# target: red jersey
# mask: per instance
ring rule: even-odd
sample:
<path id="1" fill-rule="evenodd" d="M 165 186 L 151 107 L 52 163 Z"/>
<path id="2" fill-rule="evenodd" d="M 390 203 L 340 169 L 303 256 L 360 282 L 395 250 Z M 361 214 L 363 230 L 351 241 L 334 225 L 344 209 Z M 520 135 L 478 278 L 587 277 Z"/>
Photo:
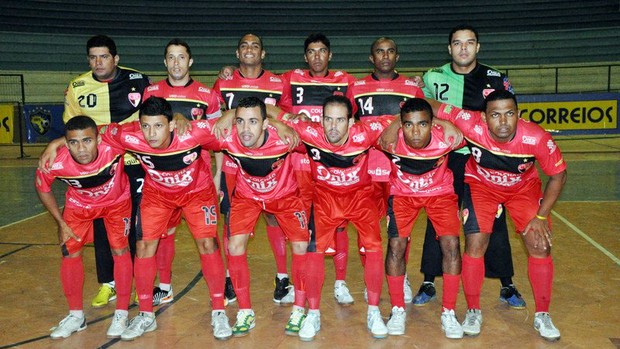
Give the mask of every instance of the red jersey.
<path id="1" fill-rule="evenodd" d="M 165 99 L 171 104 L 173 112 L 183 114 L 188 120 L 211 119 L 221 117 L 220 104 L 218 94 L 201 83 L 192 79 L 184 86 L 172 86 L 169 82 L 167 78 L 147 87 L 144 93 L 144 101 L 152 96 L 160 97 Z"/>
<path id="2" fill-rule="evenodd" d="M 462 130 L 471 152 L 471 156 L 466 165 L 465 171 L 466 181 L 478 181 L 492 188 L 503 191 L 509 190 L 517 191 L 526 185 L 528 181 L 539 178 L 534 162 L 538 161 L 543 172 L 549 176 L 557 174 L 566 169 L 566 164 L 559 149 L 549 133 L 536 124 L 520 119 L 518 120 L 515 137 L 508 143 L 500 143 L 491 138 L 487 125 L 483 120 L 480 112 L 465 110 L 446 104 L 442 104 L 436 117 L 449 120 Z"/>
<path id="3" fill-rule="evenodd" d="M 192 130 L 187 134 L 179 135 L 173 130 L 171 143 L 167 149 L 153 149 L 145 139 L 138 121 L 122 125 L 110 124 L 103 136 L 104 140 L 124 148 L 136 155 L 147 174 L 144 185 L 165 193 L 173 194 L 195 192 L 205 190 L 214 190 L 214 185 L 211 177 L 210 164 L 201 153 L 203 147 L 214 150 L 219 150 L 218 141 L 211 132 L 215 120 L 198 120 L 192 122 Z"/>
<path id="4" fill-rule="evenodd" d="M 451 150 L 450 145 L 444 142 L 444 133 L 442 128 L 433 126 L 431 130 L 431 141 L 425 148 L 417 149 L 408 146 L 405 142 L 402 130 L 399 130 L 398 138 L 394 151 L 382 150 L 391 161 L 390 190 L 391 195 L 404 196 L 434 196 L 454 193 L 452 172 L 447 165 L 447 157 Z"/>
<path id="5" fill-rule="evenodd" d="M 413 80 L 401 75 L 397 74 L 391 79 L 378 79 L 373 73 L 364 78 L 356 81 L 352 87 L 352 93 L 357 109 L 356 117 L 359 118 L 370 116 L 395 115 L 400 114 L 400 108 L 406 100 L 417 97 L 424 98 L 424 93 Z"/>
<path id="6" fill-rule="evenodd" d="M 39 170 L 36 171 L 35 187 L 42 192 L 50 192 L 52 183 L 55 178 L 64 182 L 68 185 L 65 206 L 69 207 L 89 209 L 112 206 L 130 198 L 128 177 L 124 174 L 124 164 L 123 160 L 124 149 L 110 144 L 104 141 L 97 146 L 98 152 L 97 158 L 89 164 L 82 165 L 75 161 L 66 147 L 61 147 L 49 173 L 44 173 Z"/>
<path id="7" fill-rule="evenodd" d="M 262 201 L 272 201 L 295 193 L 298 188 L 293 171 L 291 155 L 288 150 L 289 146 L 280 139 L 275 128 L 269 126 L 265 132 L 265 142 L 258 148 L 247 148 L 241 144 L 235 128 L 233 126 L 232 135 L 223 140 L 220 144 L 223 152 L 231 157 L 238 165 L 235 193 L 242 197 Z"/>
<path id="8" fill-rule="evenodd" d="M 313 77 L 308 70 L 297 69 L 285 73 L 281 76 L 284 85 L 281 99 L 279 105 L 284 111 L 298 114 L 303 112 L 316 122 L 321 121 L 322 117 L 322 107 L 324 99 L 332 95 L 342 95 L 348 97 L 355 109 L 355 104 L 352 96 L 351 87 L 355 81 L 354 77 L 343 71 L 329 71 L 325 77 Z"/>
<path id="9" fill-rule="evenodd" d="M 283 83 L 280 77 L 267 70 L 263 70 L 257 78 L 247 78 L 242 75 L 240 70 L 236 69 L 233 73 L 232 78 L 227 80 L 218 78 L 214 84 L 213 89 L 220 97 L 224 104 L 227 110 L 236 108 L 240 100 L 246 97 L 256 97 L 260 99 L 266 104 L 275 105 L 279 102 L 282 95 Z"/>
<path id="10" fill-rule="evenodd" d="M 338 192 L 350 192 L 362 187 L 370 185 L 372 179 L 368 173 L 368 151 L 377 141 L 381 133 L 393 118 L 387 117 L 371 118 L 354 124 L 349 130 L 348 138 L 343 145 L 337 146 L 332 144 L 325 138 L 323 126 L 319 123 L 301 121 L 297 119 L 289 123 L 299 134 L 309 156 L 312 175 L 317 187 L 325 188 Z"/>

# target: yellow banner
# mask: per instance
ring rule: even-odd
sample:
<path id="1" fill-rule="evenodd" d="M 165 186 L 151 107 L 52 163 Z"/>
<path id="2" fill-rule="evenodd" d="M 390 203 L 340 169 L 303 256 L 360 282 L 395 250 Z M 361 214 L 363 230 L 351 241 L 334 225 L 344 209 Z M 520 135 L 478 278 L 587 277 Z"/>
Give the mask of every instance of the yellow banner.
<path id="1" fill-rule="evenodd" d="M 15 108 L 13 104 L 0 104 L 0 144 L 9 144 L 13 143 L 13 124 Z"/>
<path id="2" fill-rule="evenodd" d="M 538 124 L 545 129 L 560 130 L 580 130 L 603 129 L 616 129 L 618 125 L 618 101 L 614 99 L 610 100 L 582 101 L 560 102 L 520 102 L 519 107 L 523 119 L 529 120 Z"/>

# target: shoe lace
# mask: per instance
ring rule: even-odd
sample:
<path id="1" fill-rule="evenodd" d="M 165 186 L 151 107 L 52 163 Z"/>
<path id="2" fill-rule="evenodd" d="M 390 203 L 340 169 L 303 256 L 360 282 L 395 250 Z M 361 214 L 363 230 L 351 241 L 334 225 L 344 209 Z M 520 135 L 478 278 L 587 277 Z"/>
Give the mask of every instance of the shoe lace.
<path id="1" fill-rule="evenodd" d="M 539 318 L 541 322 L 543 327 L 547 329 L 553 329 L 554 327 L 554 326 L 549 315 L 550 314 L 544 314 L 540 315 Z"/>
<path id="2" fill-rule="evenodd" d="M 477 319 L 478 321 L 478 316 L 475 312 L 470 310 L 467 315 L 469 315 L 470 316 L 466 316 L 466 323 L 468 326 L 472 326 L 476 325 Z"/>
<path id="3" fill-rule="evenodd" d="M 290 318 L 289 323 L 293 324 L 294 325 L 299 325 L 303 319 L 304 313 L 303 311 L 294 310 L 291 315 Z"/>

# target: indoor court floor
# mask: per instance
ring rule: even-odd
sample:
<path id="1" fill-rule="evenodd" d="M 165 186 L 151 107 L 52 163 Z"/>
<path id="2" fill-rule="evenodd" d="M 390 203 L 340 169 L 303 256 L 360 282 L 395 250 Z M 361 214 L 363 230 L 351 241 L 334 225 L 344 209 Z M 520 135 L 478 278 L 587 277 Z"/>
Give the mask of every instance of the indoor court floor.
<path id="1" fill-rule="evenodd" d="M 484 322 L 480 336 L 453 340 L 446 339 L 441 330 L 441 277 L 436 280 L 439 298 L 422 307 L 407 305 L 407 327 L 405 335 L 375 341 L 366 329 L 366 305 L 363 298 L 364 285 L 354 230 L 349 228 L 350 250 L 347 282 L 355 300 L 352 306 L 340 307 L 333 297 L 333 264 L 327 259 L 325 285 L 323 289 L 321 330 L 313 342 L 301 342 L 298 338 L 285 335 L 284 328 L 291 308 L 276 305 L 272 301 L 275 266 L 264 231 L 264 223 L 260 222 L 248 251 L 251 274 L 251 294 L 257 319 L 256 326 L 248 336 L 221 342 L 214 339 L 210 325 L 211 313 L 206 285 L 201 276 L 198 254 L 185 225 L 176 232 L 177 249 L 173 267 L 174 302 L 156 308 L 158 329 L 132 342 L 106 339 L 105 334 L 114 310 L 114 303 L 99 309 L 90 308 L 90 302 L 97 290 L 93 248 L 89 244 L 84 251 L 85 272 L 84 301 L 88 328 L 64 340 L 50 340 L 50 331 L 68 312 L 59 277 L 60 251 L 56 236 L 56 225 L 37 199 L 33 182 L 37 151 L 28 149 L 33 156 L 23 160 L 10 160 L 5 149 L 1 148 L 0 175 L 0 295 L 0 348 L 271 348 L 616 348 L 620 346 L 620 137 L 579 137 L 557 138 L 568 165 L 568 180 L 561 198 L 553 210 L 555 276 L 551 312 L 554 323 L 561 330 L 561 340 L 553 343 L 544 341 L 532 327 L 534 303 L 527 276 L 525 251 L 517 235 L 510 233 L 515 265 L 515 282 L 527 303 L 526 310 L 512 310 L 498 300 L 499 280 L 485 279 L 481 299 Z M 419 268 L 424 215 L 413 230 L 408 274 L 415 292 L 422 280 Z M 385 282 L 380 304 L 382 315 L 387 320 L 391 308 Z M 457 305 L 457 317 L 462 321 L 467 306 L 461 290 Z M 226 309 L 232 324 L 238 305 L 234 303 Z M 62 188 L 59 184 L 57 197 L 62 201 Z M 130 316 L 136 315 L 137 307 L 131 307 Z M 509 231 L 514 228 L 509 220 Z"/>

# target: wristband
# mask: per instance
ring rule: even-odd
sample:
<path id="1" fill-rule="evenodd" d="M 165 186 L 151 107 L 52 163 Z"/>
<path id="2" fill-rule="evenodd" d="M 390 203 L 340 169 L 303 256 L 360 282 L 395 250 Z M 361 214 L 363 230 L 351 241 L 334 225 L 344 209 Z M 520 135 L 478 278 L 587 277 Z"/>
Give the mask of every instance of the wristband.
<path id="1" fill-rule="evenodd" d="M 547 220 L 547 217 L 538 215 L 536 215 L 536 219 L 537 218 L 541 220 Z"/>

